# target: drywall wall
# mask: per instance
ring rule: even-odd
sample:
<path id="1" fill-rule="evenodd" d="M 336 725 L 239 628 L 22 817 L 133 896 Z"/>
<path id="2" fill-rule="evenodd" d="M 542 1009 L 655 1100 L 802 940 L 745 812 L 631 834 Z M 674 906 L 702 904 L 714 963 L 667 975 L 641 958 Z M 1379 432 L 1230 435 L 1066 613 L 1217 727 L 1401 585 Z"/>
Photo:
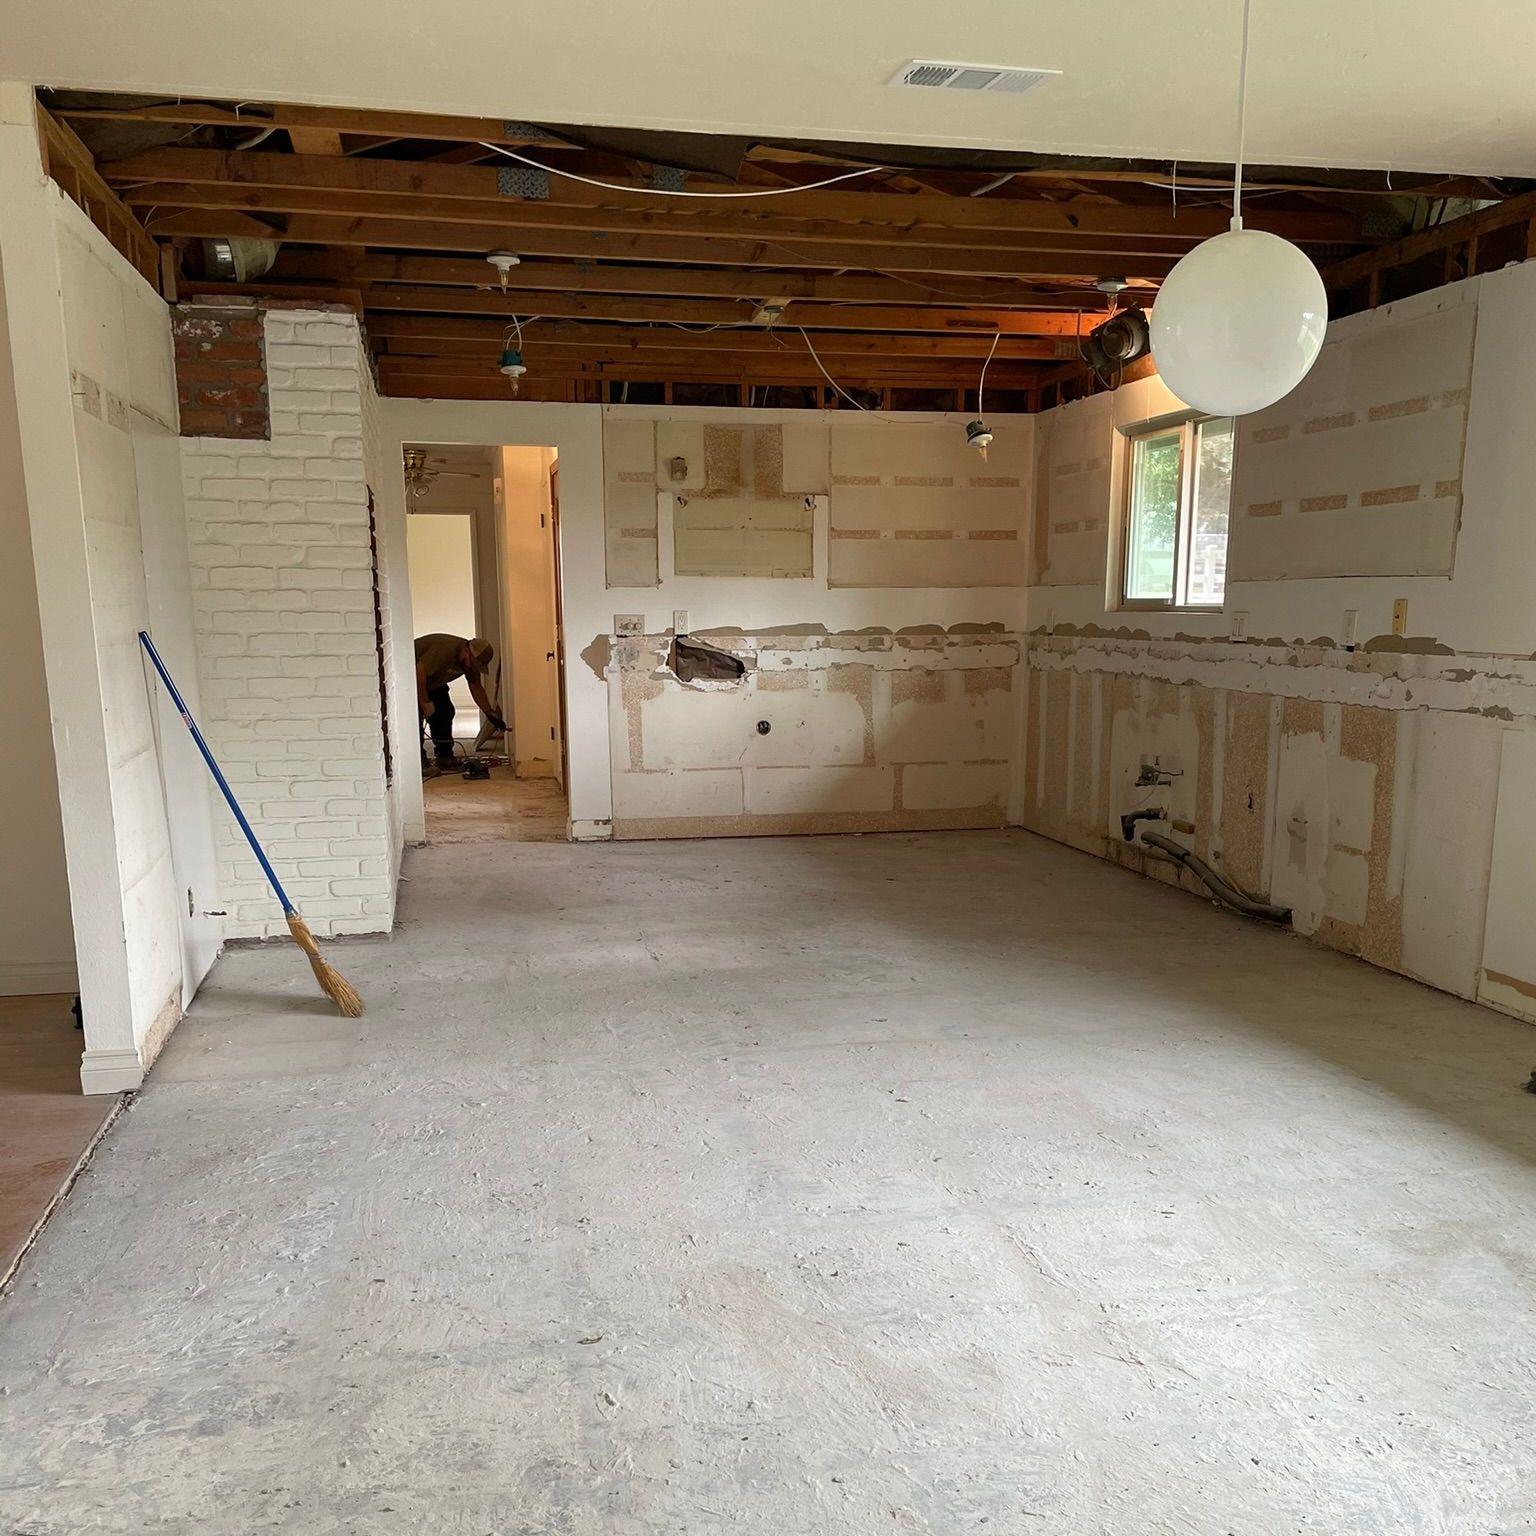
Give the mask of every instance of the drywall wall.
<path id="1" fill-rule="evenodd" d="M 611 407 L 605 418 L 606 542 L 614 630 L 625 613 L 641 635 L 614 644 L 604 669 L 609 685 L 614 834 L 620 838 L 1001 825 L 1008 815 L 1032 443 L 1030 419 L 997 417 L 988 461 L 966 445 L 963 419 L 769 411 L 673 412 Z M 738 684 L 685 685 L 665 665 L 674 630 L 730 650 L 747 664 Z"/>
<path id="2" fill-rule="evenodd" d="M 1526 424 L 1536 412 L 1536 265 L 1525 264 L 1345 320 L 1331 327 L 1319 378 L 1239 426 L 1227 601 L 1221 613 L 1116 612 L 1112 606 L 1127 428 L 1178 407 L 1155 377 L 1040 418 L 1035 481 L 1055 498 L 1035 531 L 1020 816 L 1026 826 L 1164 879 L 1190 880 L 1123 841 L 1120 815 L 1138 808 L 1165 812 L 1156 829 L 1190 847 L 1250 892 L 1292 907 L 1297 928 L 1322 942 L 1457 993 L 1536 1018 L 1536 979 L 1518 938 L 1533 922 L 1523 816 L 1536 725 L 1536 614 L 1527 597 L 1536 574 L 1536 534 L 1527 511 L 1536 450 Z M 1391 634 L 1393 599 L 1407 601 L 1406 635 Z M 1137 786 L 1144 763 L 1166 771 L 1166 782 Z"/>
<path id="3" fill-rule="evenodd" d="M 75 992 L 76 978 L 72 924 L 42 640 L 25 497 L 11 353 L 0 334 L 0 501 L 6 510 L 0 518 L 0 655 L 6 659 L 0 675 L 0 784 L 6 789 L 0 812 L 0 868 L 12 873 L 0 886 L 0 995 Z M 3 274 L 0 270 L 0 327 L 5 313 Z"/>
<path id="4" fill-rule="evenodd" d="M 136 638 L 140 627 L 154 630 L 168 661 L 197 694 L 185 600 L 185 549 L 175 449 L 176 400 L 168 313 L 161 301 L 41 170 L 30 92 L 0 85 L 0 198 L 8 212 L 0 232 L 12 366 L 26 385 L 17 392 L 16 413 L 49 695 L 85 1034 L 82 1082 L 88 1092 L 134 1088 L 200 981 L 220 942 L 207 805 L 178 720 L 147 676 Z"/>
<path id="5" fill-rule="evenodd" d="M 668 666 L 669 644 L 657 637 L 617 641 L 610 677 L 615 837 L 758 835 L 1000 826 L 1006 821 L 1011 757 L 1017 730 L 1014 682 L 1021 650 L 1017 638 L 991 635 L 836 633 L 825 635 L 713 635 L 709 640 L 745 664 L 740 682 L 683 683 Z"/>
<path id="6" fill-rule="evenodd" d="M 262 317 L 272 437 L 267 441 L 183 437 L 181 448 L 205 732 L 258 836 L 311 927 L 320 935 L 387 930 L 392 923 L 398 852 L 381 708 L 379 611 L 375 601 L 375 560 L 380 564 L 380 607 L 387 605 L 389 544 L 372 537 L 363 412 L 371 381 L 356 317 L 344 312 L 269 307 Z M 287 932 L 282 913 L 232 817 L 221 811 L 217 821 L 221 896 L 232 936 L 267 936 Z M 415 776 L 414 751 L 398 777 Z"/>
<path id="7" fill-rule="evenodd" d="M 620 655 L 614 643 L 619 619 L 653 651 L 677 624 L 707 638 L 745 637 L 761 643 L 786 635 L 845 636 L 918 634 L 1006 640 L 1021 632 L 1025 593 L 1017 586 L 967 586 L 949 569 L 935 587 L 833 587 L 829 581 L 831 443 L 838 433 L 867 444 L 868 474 L 896 473 L 881 457 L 914 430 L 963 447 L 964 417 L 860 416 L 742 409 L 705 413 L 661 408 L 401 399 L 381 402 L 389 442 L 484 443 L 550 448 L 558 457 L 561 479 L 560 547 L 567 665 L 565 673 L 570 813 L 574 837 L 602 839 L 613 832 L 615 760 L 610 748 L 615 718 L 626 717 L 624 672 L 650 674 L 645 645 Z M 673 570 L 669 512 L 675 494 L 669 460 L 702 449 L 704 427 L 782 431 L 784 486 L 814 498 L 812 577 L 706 577 L 679 575 Z M 1014 454 L 1027 467 L 1030 418 L 993 419 L 1001 454 Z M 1027 526 L 1028 485 L 976 488 L 988 497 L 1003 488 L 1013 495 L 1009 543 L 1020 544 Z M 685 833 L 688 805 L 675 799 L 643 817 Z M 408 837 L 424 835 L 418 788 L 402 779 Z M 894 792 L 851 803 L 845 794 L 829 812 L 894 810 Z M 388 487 L 385 514 L 396 527 L 404 525 L 404 488 Z M 990 793 L 981 806 L 957 806 L 994 818 Z M 962 456 L 959 462 L 974 476 L 980 461 Z M 813 800 L 793 814 L 816 814 Z M 642 820 L 635 800 L 628 820 Z"/>
<path id="8" fill-rule="evenodd" d="M 501 449 L 502 511 L 502 589 L 505 608 L 504 630 L 508 638 L 512 739 L 516 774 L 521 777 L 558 777 L 560 769 L 558 696 L 558 672 L 555 657 L 554 531 L 550 516 L 549 468 L 551 455 L 545 447 L 509 447 Z"/>

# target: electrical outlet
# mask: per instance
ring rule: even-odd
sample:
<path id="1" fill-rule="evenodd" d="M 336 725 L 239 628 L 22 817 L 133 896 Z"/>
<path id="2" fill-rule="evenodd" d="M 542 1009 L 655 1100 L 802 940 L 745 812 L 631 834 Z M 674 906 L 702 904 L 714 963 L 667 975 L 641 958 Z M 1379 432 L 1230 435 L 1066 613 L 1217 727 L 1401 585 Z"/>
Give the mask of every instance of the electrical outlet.
<path id="1" fill-rule="evenodd" d="M 1234 640 L 1245 640 L 1248 616 L 1247 612 L 1233 612 L 1230 617 L 1230 637 Z"/>
<path id="2" fill-rule="evenodd" d="M 622 637 L 627 636 L 633 637 L 643 635 L 645 631 L 645 620 L 642 614 L 614 614 L 614 634 Z"/>
<path id="3" fill-rule="evenodd" d="M 1352 649 L 1357 645 L 1358 625 L 1358 610 L 1344 610 L 1343 643 L 1346 648 Z"/>
<path id="4" fill-rule="evenodd" d="M 1404 598 L 1398 598 L 1394 600 L 1392 614 L 1392 633 L 1397 636 L 1406 636 L 1408 609 L 1408 600 Z"/>
<path id="5" fill-rule="evenodd" d="M 673 627 L 675 635 L 683 635 L 688 633 L 688 610 L 678 609 L 673 611 Z"/>

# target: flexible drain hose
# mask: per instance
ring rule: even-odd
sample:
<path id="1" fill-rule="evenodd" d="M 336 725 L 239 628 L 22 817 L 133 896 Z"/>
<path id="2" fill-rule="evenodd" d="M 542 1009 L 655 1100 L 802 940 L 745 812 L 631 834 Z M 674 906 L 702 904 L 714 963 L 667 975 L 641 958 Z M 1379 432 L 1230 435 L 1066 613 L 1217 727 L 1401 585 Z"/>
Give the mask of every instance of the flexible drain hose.
<path id="1" fill-rule="evenodd" d="M 1292 914 L 1291 909 L 1254 900 L 1239 890 L 1202 860 L 1174 840 L 1162 834 L 1141 830 L 1141 841 L 1187 869 L 1199 879 L 1220 902 L 1243 914 L 1277 923 L 1290 923 Z"/>

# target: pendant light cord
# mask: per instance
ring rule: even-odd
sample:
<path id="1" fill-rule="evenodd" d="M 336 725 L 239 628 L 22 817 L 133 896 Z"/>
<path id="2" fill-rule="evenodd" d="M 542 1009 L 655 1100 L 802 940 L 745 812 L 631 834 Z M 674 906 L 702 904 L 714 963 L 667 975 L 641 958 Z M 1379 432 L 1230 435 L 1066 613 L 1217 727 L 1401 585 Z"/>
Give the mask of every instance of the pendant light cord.
<path id="1" fill-rule="evenodd" d="M 1241 204 L 1245 148 L 1246 98 L 1251 0 L 1243 0 L 1237 103 L 1237 148 L 1234 172 L 1233 214 L 1230 228 L 1235 231 L 1242 230 Z"/>
<path id="2" fill-rule="evenodd" d="M 994 337 L 981 370 L 978 386 L 977 418 L 984 417 L 983 403 L 985 380 L 988 368 L 995 353 L 1002 334 L 1000 329 Z"/>

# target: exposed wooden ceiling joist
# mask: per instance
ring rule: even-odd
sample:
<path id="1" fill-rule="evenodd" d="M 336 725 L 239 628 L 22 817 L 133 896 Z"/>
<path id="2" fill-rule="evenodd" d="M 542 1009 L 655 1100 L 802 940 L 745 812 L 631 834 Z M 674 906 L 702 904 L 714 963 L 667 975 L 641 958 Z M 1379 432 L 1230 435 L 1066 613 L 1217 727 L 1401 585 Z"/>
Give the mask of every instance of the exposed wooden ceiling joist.
<path id="1" fill-rule="evenodd" d="M 1161 278 L 1170 271 L 1176 257 L 1110 256 L 1066 250 L 1043 253 L 909 244 L 807 243 L 797 249 L 787 241 L 534 229 L 519 225 L 513 216 L 498 224 L 445 223 L 429 219 L 349 217 L 326 213 L 294 213 L 273 222 L 227 208 L 162 210 L 146 217 L 146 226 L 156 237 L 244 236 L 315 244 L 481 253 L 499 247 L 516 248 L 520 253 L 583 260 L 623 260 L 648 263 L 673 262 L 743 268 L 787 263 L 826 270 L 922 273 L 934 276 L 995 276 L 1045 282 L 1057 278 L 1095 278 L 1108 270 L 1125 277 Z"/>
<path id="2" fill-rule="evenodd" d="M 385 387 L 496 399 L 507 387 L 494 368 L 509 321 L 523 318 L 529 390 L 586 399 L 605 380 L 827 385 L 799 327 L 841 385 L 884 391 L 902 385 L 973 392 L 982 361 L 1000 333 L 987 388 L 1032 390 L 1059 372 L 1058 358 L 1107 315 L 1096 279 L 1125 278 L 1134 286 L 1120 303 L 1147 303 L 1178 257 L 1228 225 L 1227 182 L 1217 165 L 1181 169 L 1176 199 L 1167 169 L 1149 161 L 1060 161 L 1015 155 L 994 166 L 956 151 L 896 150 L 873 166 L 871 147 L 558 128 L 493 120 L 324 107 L 68 98 L 66 107 L 104 159 L 68 172 L 142 234 L 138 260 L 158 242 L 168 277 L 186 248 L 207 237 L 246 236 L 280 243 L 276 264 L 254 285 L 197 282 L 207 257 L 188 256 L 186 292 L 261 294 L 349 304 L 364 316 Z M 1339 276 L 1375 270 L 1380 242 L 1403 229 L 1399 211 L 1363 195 L 1392 191 L 1372 172 L 1259 170 L 1246 222 L 1296 241 Z M 745 323 L 763 303 L 788 306 L 774 329 Z M 525 258 L 500 279 L 484 258 L 495 249 Z M 862 164 L 868 172 L 829 186 L 813 185 Z M 484 147 L 531 151 L 531 166 Z M 1448 196 L 1457 178 L 1418 178 Z M 1474 197 L 1499 189 L 1462 177 Z"/>
<path id="3" fill-rule="evenodd" d="M 778 295 L 809 304 L 976 305 L 999 308 L 1015 304 L 1036 308 L 1077 308 L 1097 297 L 1086 282 L 1069 291 L 1003 280 L 945 277 L 932 284 L 919 277 L 787 271 L 779 257 L 777 266 L 771 262 L 742 272 L 715 268 L 529 261 L 510 269 L 505 286 L 508 293 L 599 293 L 615 295 L 764 298 Z M 312 250 L 289 247 L 280 254 L 274 273 L 310 281 L 331 280 L 351 284 L 431 285 L 500 291 L 497 276 L 482 258 L 379 254 L 340 249 Z"/>
<path id="4" fill-rule="evenodd" d="M 789 349 L 803 355 L 808 349 L 797 331 L 780 332 L 753 328 L 695 332 L 668 326 L 621 326 L 542 321 L 523 326 L 523 351 L 536 347 L 581 346 L 604 349 L 615 356 L 646 348 L 692 353 L 782 356 Z M 391 345 L 410 342 L 440 352 L 463 349 L 494 357 L 509 328 L 499 324 L 463 319 L 373 315 L 369 319 L 370 336 Z M 935 358 L 974 358 L 978 364 L 992 351 L 995 338 L 982 335 L 951 337 L 918 337 L 881 334 L 829 332 L 816 335 L 813 345 L 825 357 L 841 355 Z M 1072 343 L 1052 338 L 1009 337 L 998 341 L 994 355 L 997 362 L 1053 358 L 1074 353 Z"/>
<path id="5" fill-rule="evenodd" d="M 545 318 L 649 324 L 740 325 L 748 323 L 758 308 L 755 300 L 656 299 L 548 292 L 533 300 L 517 293 L 370 284 L 366 289 L 293 282 L 270 281 L 245 285 L 190 283 L 183 294 L 189 301 L 248 296 L 336 299 L 375 314 L 430 314 L 497 317 L 506 322 L 536 313 Z M 790 302 L 780 318 L 785 328 L 947 335 L 961 334 L 1074 337 L 1098 323 L 1103 313 L 1084 304 L 1084 311 L 876 306 Z"/>
<path id="6" fill-rule="evenodd" d="M 894 194 L 841 187 L 758 199 L 738 199 L 712 192 L 695 197 L 664 197 L 639 182 L 623 191 L 611 191 L 552 176 L 543 195 L 512 196 L 502 191 L 501 167 L 312 156 L 168 148 L 145 152 L 104 167 L 106 176 L 133 202 L 148 202 L 165 186 L 220 188 L 232 201 L 221 206 L 276 206 L 237 201 L 236 189 L 325 192 L 337 212 L 401 212 L 388 198 L 410 198 L 423 216 L 483 220 L 495 207 L 510 205 L 535 225 L 639 231 L 693 220 L 724 237 L 783 231 L 803 240 L 864 238 L 875 244 L 896 237 L 938 243 L 991 238 L 1021 249 L 1031 235 L 1056 234 L 1070 241 L 1105 235 L 1176 242 L 1179 248 L 1225 230 L 1229 216 L 1223 208 L 1130 205 L 1105 201 L 985 200 L 930 193 Z M 1363 243 L 1359 217 L 1347 212 L 1276 209 L 1259 204 L 1246 215 L 1250 225 L 1299 241 Z M 855 236 L 843 226 L 869 231 Z M 456 201 L 472 207 L 455 212 Z M 508 161 L 509 170 L 528 170 Z"/>

